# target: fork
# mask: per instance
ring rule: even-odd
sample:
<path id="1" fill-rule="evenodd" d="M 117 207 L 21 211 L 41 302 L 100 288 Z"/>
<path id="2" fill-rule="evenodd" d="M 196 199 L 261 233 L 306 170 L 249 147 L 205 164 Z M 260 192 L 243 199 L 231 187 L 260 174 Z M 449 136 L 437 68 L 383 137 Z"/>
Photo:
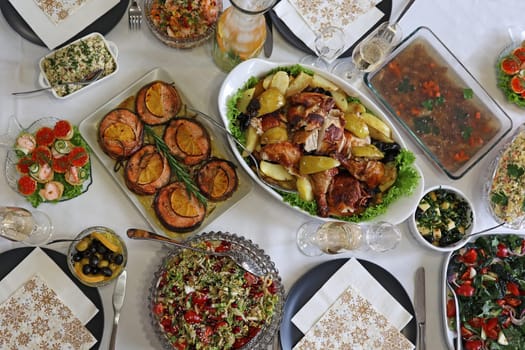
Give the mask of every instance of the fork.
<path id="1" fill-rule="evenodd" d="M 138 4 L 136 0 L 133 0 L 131 5 L 128 11 L 129 23 L 129 28 L 132 30 L 139 30 L 141 26 L 142 20 L 142 10 Z"/>

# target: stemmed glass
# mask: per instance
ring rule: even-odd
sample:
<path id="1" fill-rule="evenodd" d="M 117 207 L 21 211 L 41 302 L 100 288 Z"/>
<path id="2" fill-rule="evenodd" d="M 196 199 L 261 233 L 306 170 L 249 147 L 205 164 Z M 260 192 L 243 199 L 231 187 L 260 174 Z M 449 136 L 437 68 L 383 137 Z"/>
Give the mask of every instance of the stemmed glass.
<path id="1" fill-rule="evenodd" d="M 371 72 L 380 66 L 393 49 L 400 41 L 402 37 L 402 32 L 400 26 L 396 23 L 385 22 L 380 25 L 369 35 L 360 42 L 354 49 L 351 58 L 342 59 L 331 68 L 331 72 L 338 76 L 350 81 L 358 77 L 367 72 Z"/>
<path id="2" fill-rule="evenodd" d="M 345 37 L 343 30 L 341 28 L 333 26 L 323 27 L 317 35 L 314 43 L 317 56 L 311 56 L 311 55 L 303 57 L 300 62 L 304 64 L 327 70 L 329 66 L 329 63 L 341 54 L 343 50 Z"/>
<path id="3" fill-rule="evenodd" d="M 401 234 L 397 228 L 390 223 L 383 221 L 375 223 L 365 224 L 350 223 L 350 222 L 329 221 L 324 223 L 317 221 L 308 221 L 299 227 L 296 238 L 298 247 L 302 253 L 308 256 L 318 256 L 324 253 L 329 254 L 336 254 L 348 251 L 363 251 L 372 250 L 378 252 L 383 252 L 395 248 L 401 239 Z"/>
<path id="4" fill-rule="evenodd" d="M 2 237 L 12 241 L 25 243 L 31 245 L 38 245 L 46 243 L 51 236 L 53 230 L 53 226 L 49 217 L 44 212 L 35 210 L 31 211 L 24 208 L 11 206 L 0 206 L 0 237 Z"/>

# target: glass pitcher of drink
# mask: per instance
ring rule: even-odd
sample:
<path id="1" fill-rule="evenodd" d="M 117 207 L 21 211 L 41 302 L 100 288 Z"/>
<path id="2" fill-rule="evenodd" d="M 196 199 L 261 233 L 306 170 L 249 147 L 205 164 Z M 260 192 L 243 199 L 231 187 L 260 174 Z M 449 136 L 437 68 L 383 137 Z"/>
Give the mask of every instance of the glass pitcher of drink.
<path id="1" fill-rule="evenodd" d="M 215 63 L 223 71 L 228 72 L 241 62 L 259 55 L 266 39 L 266 23 L 263 14 L 273 6 L 276 0 L 230 0 L 231 6 L 223 12 L 218 21 L 212 51 L 212 55 Z"/>
<path id="2" fill-rule="evenodd" d="M 38 245 L 46 243 L 52 235 L 53 227 L 49 217 L 44 213 L 40 211 L 30 211 L 24 208 L 11 206 L 0 206 L 0 237 L 2 237 L 12 241 L 25 243 L 31 245 Z"/>

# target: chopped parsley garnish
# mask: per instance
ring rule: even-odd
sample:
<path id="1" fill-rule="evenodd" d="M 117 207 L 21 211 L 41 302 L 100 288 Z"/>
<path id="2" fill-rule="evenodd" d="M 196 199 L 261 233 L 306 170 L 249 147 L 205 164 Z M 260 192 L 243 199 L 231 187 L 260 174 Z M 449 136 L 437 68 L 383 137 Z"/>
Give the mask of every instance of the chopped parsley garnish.
<path id="1" fill-rule="evenodd" d="M 472 99 L 474 95 L 473 90 L 470 88 L 467 88 L 463 89 L 463 95 L 464 99 Z"/>
<path id="2" fill-rule="evenodd" d="M 515 164 L 508 164 L 507 167 L 507 174 L 511 177 L 518 178 L 522 176 L 525 172 L 525 169 Z"/>
<path id="3" fill-rule="evenodd" d="M 505 206 L 506 205 L 508 204 L 508 197 L 502 192 L 496 192 L 498 193 L 493 193 L 491 197 L 491 201 L 496 204 Z"/>

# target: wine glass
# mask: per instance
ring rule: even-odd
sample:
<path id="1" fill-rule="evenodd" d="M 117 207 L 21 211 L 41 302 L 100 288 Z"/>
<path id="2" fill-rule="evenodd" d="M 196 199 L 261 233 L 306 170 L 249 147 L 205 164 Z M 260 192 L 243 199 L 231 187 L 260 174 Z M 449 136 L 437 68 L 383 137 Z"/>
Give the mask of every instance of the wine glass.
<path id="1" fill-rule="evenodd" d="M 46 243 L 52 235 L 53 227 L 50 219 L 44 212 L 35 210 L 31 211 L 24 208 L 11 206 L 0 206 L 0 236 L 12 241 L 25 243 L 31 245 L 38 245 Z"/>
<path id="2" fill-rule="evenodd" d="M 318 256 L 324 253 L 329 254 L 337 254 L 346 251 L 363 251 L 372 250 L 378 252 L 383 252 L 395 248 L 401 239 L 401 234 L 396 226 L 384 221 L 367 224 L 360 224 L 347 222 L 331 221 L 326 222 L 312 221 L 308 221 L 299 227 L 296 238 L 297 244 L 302 253 L 308 256 Z"/>
<path id="3" fill-rule="evenodd" d="M 354 49 L 352 53 L 352 57 L 339 60 L 331 69 L 331 72 L 338 76 L 350 81 L 360 76 L 365 73 L 370 72 L 378 68 L 402 38 L 402 32 L 400 26 L 396 23 L 385 22 L 380 25 L 369 35 L 360 42 Z"/>
<path id="4" fill-rule="evenodd" d="M 317 35 L 314 43 L 317 56 L 311 56 L 311 55 L 303 57 L 300 62 L 304 64 L 327 70 L 329 66 L 329 63 L 341 54 L 343 50 L 345 37 L 343 30 L 341 28 L 334 26 L 323 27 Z"/>

